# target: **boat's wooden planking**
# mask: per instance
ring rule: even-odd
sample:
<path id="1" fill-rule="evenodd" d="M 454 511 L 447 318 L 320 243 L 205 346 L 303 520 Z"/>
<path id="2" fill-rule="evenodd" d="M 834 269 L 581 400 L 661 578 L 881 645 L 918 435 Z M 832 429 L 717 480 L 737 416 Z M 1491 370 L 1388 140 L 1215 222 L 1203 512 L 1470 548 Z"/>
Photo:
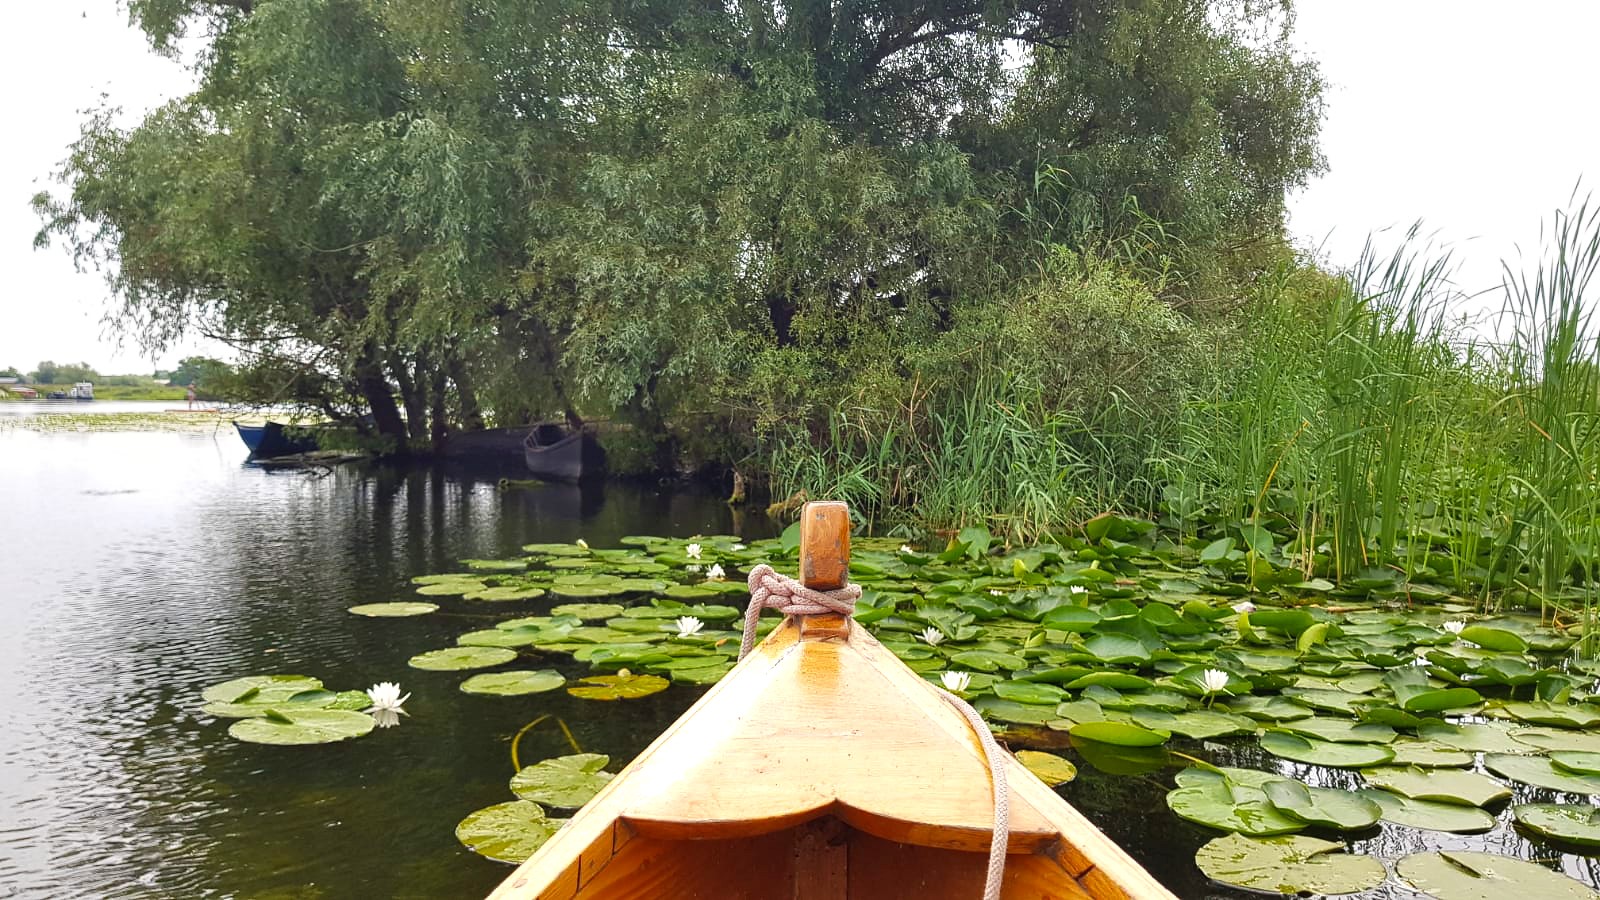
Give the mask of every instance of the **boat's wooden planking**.
<path id="1" fill-rule="evenodd" d="M 840 616 L 815 616 L 785 621 L 492 894 L 492 900 L 649 897 L 852 898 L 971 898 L 981 896 L 993 815 L 991 780 L 981 748 L 965 719 L 863 628 Z M 1008 898 L 1082 897 L 1174 900 L 1171 894 L 1064 800 L 1006 754 L 1011 805 L 1010 852 L 1002 896 Z M 849 522 L 842 504 L 809 504 L 803 513 L 801 570 L 809 586 L 830 590 L 845 582 Z"/>

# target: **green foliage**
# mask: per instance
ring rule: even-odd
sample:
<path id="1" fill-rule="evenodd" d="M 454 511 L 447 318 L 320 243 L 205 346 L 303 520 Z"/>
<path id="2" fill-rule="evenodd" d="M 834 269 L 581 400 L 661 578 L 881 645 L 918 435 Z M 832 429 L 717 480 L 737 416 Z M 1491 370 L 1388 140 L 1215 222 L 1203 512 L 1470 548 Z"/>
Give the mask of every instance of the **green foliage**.
<path id="1" fill-rule="evenodd" d="M 88 363 L 69 364 L 58 364 L 52 361 L 47 360 L 39 363 L 35 370 L 29 374 L 28 382 L 43 385 L 63 384 L 68 385 L 82 381 L 94 382 L 101 377 Z"/>

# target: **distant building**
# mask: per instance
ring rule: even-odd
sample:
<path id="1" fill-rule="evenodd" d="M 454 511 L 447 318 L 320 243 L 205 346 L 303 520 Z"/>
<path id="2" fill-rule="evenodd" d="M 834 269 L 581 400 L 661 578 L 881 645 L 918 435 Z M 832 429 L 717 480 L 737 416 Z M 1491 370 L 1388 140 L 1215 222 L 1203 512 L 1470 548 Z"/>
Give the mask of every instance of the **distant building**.
<path id="1" fill-rule="evenodd" d="M 19 377 L 5 376 L 0 378 L 0 385 L 10 385 L 17 384 L 21 381 Z"/>
<path id="2" fill-rule="evenodd" d="M 37 399 L 39 393 L 32 388 L 12 384 L 4 387 L 0 387 L 0 392 L 7 392 L 23 399 Z"/>

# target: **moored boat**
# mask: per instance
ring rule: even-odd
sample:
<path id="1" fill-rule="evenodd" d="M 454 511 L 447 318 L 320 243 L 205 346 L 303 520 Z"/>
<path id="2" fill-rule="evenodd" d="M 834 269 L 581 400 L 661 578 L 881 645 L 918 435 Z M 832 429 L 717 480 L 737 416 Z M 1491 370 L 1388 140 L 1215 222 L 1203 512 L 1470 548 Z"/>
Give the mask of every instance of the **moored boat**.
<path id="1" fill-rule="evenodd" d="M 961 710 L 847 616 L 791 615 L 492 893 L 491 900 L 689 897 L 714 898 L 976 898 L 984 895 L 994 846 L 1005 861 L 1003 879 L 993 882 L 1000 898 L 1176 898 L 1085 818 L 1004 751 L 994 753 L 1004 779 L 993 777 L 983 743 Z M 848 561 L 848 519 L 842 503 L 812 503 L 802 512 L 801 579 L 805 588 L 826 592 L 844 588 Z M 1008 801 L 1003 843 L 996 841 L 996 793 Z"/>
<path id="2" fill-rule="evenodd" d="M 248 425 L 235 421 L 233 423 L 251 458 L 270 458 L 314 451 L 318 449 L 318 442 L 314 434 L 303 433 L 291 435 L 281 423 L 268 421 L 262 425 Z"/>
<path id="3" fill-rule="evenodd" d="M 604 452 L 591 429 L 569 430 L 558 424 L 543 423 L 532 426 L 524 440 L 524 460 L 529 472 L 537 478 L 554 481 L 578 481 L 603 474 L 605 462 Z"/>

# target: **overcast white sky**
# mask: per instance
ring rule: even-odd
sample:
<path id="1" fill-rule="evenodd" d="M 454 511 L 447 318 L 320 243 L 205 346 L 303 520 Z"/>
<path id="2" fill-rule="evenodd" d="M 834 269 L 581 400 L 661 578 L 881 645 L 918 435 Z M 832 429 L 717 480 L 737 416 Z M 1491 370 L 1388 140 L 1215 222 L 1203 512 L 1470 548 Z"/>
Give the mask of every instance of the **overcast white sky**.
<path id="1" fill-rule="evenodd" d="M 1320 61 L 1331 86 L 1323 142 L 1330 172 L 1291 200 L 1291 227 L 1307 245 L 1320 246 L 1335 265 L 1352 262 L 1369 232 L 1423 220 L 1426 229 L 1456 247 L 1462 287 L 1475 290 L 1498 283 L 1498 259 L 1537 242 L 1539 222 L 1564 203 L 1578 179 L 1600 187 L 1600 116 L 1595 115 L 1594 36 L 1600 33 L 1600 4 L 1586 0 L 1524 0 L 1516 5 L 1482 0 L 1298 0 L 1297 42 Z M 14 129 L 0 147 L 0 269 L 7 275 L 0 293 L 0 363 L 30 370 L 42 359 L 89 362 L 103 372 L 145 371 L 171 365 L 191 348 L 180 348 L 152 362 L 104 331 L 100 321 L 110 301 L 98 274 L 77 274 L 62 249 L 32 250 L 37 222 L 28 204 L 76 137 L 81 111 L 106 94 L 132 118 L 190 88 L 190 76 L 178 65 L 150 54 L 114 0 L 50 0 L 7 4 L 0 81 L 6 85 L 1 113 Z"/>

